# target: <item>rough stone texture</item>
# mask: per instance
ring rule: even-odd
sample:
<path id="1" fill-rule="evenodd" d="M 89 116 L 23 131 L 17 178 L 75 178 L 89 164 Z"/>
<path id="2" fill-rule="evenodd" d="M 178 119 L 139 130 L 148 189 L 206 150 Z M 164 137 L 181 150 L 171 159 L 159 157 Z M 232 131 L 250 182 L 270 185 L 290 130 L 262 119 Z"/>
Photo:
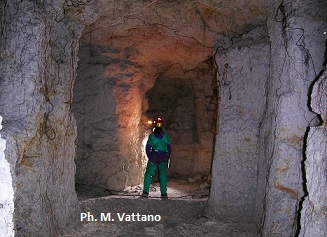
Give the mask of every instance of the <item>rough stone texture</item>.
<path id="1" fill-rule="evenodd" d="M 267 102 L 265 116 L 260 135 L 261 156 L 266 158 L 260 165 L 258 179 L 260 183 L 258 191 L 258 202 L 260 206 L 263 200 L 263 212 L 261 235 L 266 236 L 278 236 L 282 233 L 286 236 L 294 236 L 298 231 L 299 211 L 301 201 L 305 194 L 304 177 L 302 166 L 305 134 L 308 126 L 317 124 L 316 115 L 311 112 L 308 106 L 308 97 L 310 85 L 316 76 L 315 71 L 319 71 L 324 56 L 321 49 L 324 45 L 323 35 L 316 30 L 323 28 L 326 5 L 325 1 L 293 1 L 282 3 L 277 2 L 273 6 L 268 22 L 268 26 L 271 43 L 271 56 L 270 77 L 267 86 Z"/>
<path id="2" fill-rule="evenodd" d="M 327 130 L 326 126 L 327 118 L 327 72 L 325 71 L 324 73 L 314 85 L 313 91 L 311 97 L 312 98 L 311 105 L 314 111 L 321 115 L 323 122 L 322 126 L 310 128 L 307 138 L 307 143 L 305 167 L 306 171 L 307 189 L 308 193 L 303 204 L 303 208 L 301 211 L 301 228 L 299 236 L 303 237 L 312 236 L 322 237 L 327 235 L 327 188 Z"/>
<path id="3" fill-rule="evenodd" d="M 265 88 L 249 95 L 250 100 L 263 97 L 262 92 L 266 89 L 266 103 L 262 112 L 265 118 L 260 126 L 260 115 L 251 123 L 245 113 L 241 118 L 239 111 L 231 110 L 241 121 L 245 119 L 251 130 L 244 130 L 235 145 L 242 148 L 242 156 L 230 155 L 231 159 L 227 160 L 216 151 L 212 176 L 213 186 L 209 209 L 215 216 L 253 220 L 255 215 L 263 236 L 295 236 L 300 229 L 301 236 L 324 235 L 326 216 L 324 205 L 326 201 L 324 184 L 314 176 L 324 177 L 325 151 L 324 140 L 326 136 L 325 125 L 310 130 L 308 137 L 306 170 L 307 188 L 302 169 L 304 142 L 307 127 L 316 125 L 315 115 L 309 111 L 307 104 L 310 85 L 321 69 L 324 59 L 325 36 L 321 35 L 325 28 L 326 0 L 272 1 L 243 0 L 229 1 L 202 0 L 188 1 L 75 1 L 22 1 L 0 1 L 1 27 L 1 44 L 0 113 L 4 121 L 0 136 L 6 140 L 5 158 L 10 165 L 15 201 L 14 223 L 17 236 L 58 236 L 77 220 L 76 215 L 78 208 L 74 186 L 76 125 L 71 110 L 74 80 L 76 75 L 78 43 L 90 46 L 91 57 L 101 74 L 91 86 L 105 87 L 107 81 L 97 81 L 101 78 L 110 78 L 116 83 L 102 92 L 100 98 L 77 96 L 77 101 L 104 102 L 105 92 L 116 99 L 108 104 L 115 107 L 116 117 L 111 114 L 112 108 L 105 110 L 111 124 L 102 124 L 112 129 L 119 146 L 119 153 L 125 162 L 132 166 L 119 182 L 126 184 L 139 173 L 141 154 L 137 153 L 147 131 L 138 123 L 142 123 L 148 107 L 145 95 L 163 75 L 193 71 L 211 58 L 217 48 L 222 57 L 227 56 L 230 63 L 241 61 L 237 54 L 247 51 L 263 58 L 264 51 L 270 58 L 270 76 Z M 245 81 L 228 80 L 234 75 L 251 74 L 251 65 L 244 61 L 226 76 L 228 86 L 221 84 L 222 100 L 226 100 L 227 105 L 220 103 L 222 120 L 229 124 L 227 111 L 229 102 L 250 106 L 250 101 L 236 100 L 253 91 Z M 202 91 L 210 92 L 204 98 L 200 96 L 202 81 L 193 82 L 196 112 L 197 132 L 190 137 L 201 142 L 184 153 L 197 151 L 202 143 L 209 147 L 210 134 L 197 125 L 202 121 L 210 127 L 211 123 L 204 122 L 197 116 L 205 110 L 197 100 L 210 100 L 214 94 L 214 87 Z M 326 86 L 319 86 L 314 88 L 312 108 L 326 121 Z M 259 51 L 258 35 L 252 31 L 250 40 L 243 38 L 244 33 L 267 23 L 268 33 L 271 43 L 270 56 L 265 46 L 263 51 Z M 104 144 L 101 136 L 91 134 L 85 129 L 80 131 L 87 140 L 95 139 L 98 144 Z M 89 85 L 87 73 L 79 68 L 83 85 Z M 261 71 L 259 66 L 266 62 L 262 60 L 252 67 L 253 72 Z M 301 227 L 297 225 L 299 221 L 299 212 L 304 196 Z M 113 59 L 120 59 L 104 69 L 101 65 Z M 188 225 L 172 229 L 184 233 L 185 228 L 196 229 Z M 216 149 L 225 143 L 218 133 Z M 213 80 L 205 72 L 206 88 Z M 99 107 L 95 106 L 81 113 L 93 113 Z M 243 86 L 248 89 L 235 91 L 233 86 Z M 231 163 L 237 156 L 242 163 Z M 251 141 L 259 147 L 245 146 Z M 229 198 L 222 200 L 223 204 L 217 203 L 224 195 Z M 202 151 L 204 157 L 209 153 L 207 148 Z M 235 137 L 234 131 L 227 131 L 228 135 Z M 219 56 L 213 60 L 222 65 Z M 142 101 L 131 107 L 131 101 Z M 94 123 L 104 121 L 95 117 Z M 172 79 L 181 77 L 168 76 L 164 78 Z M 101 131 L 101 122 L 95 128 Z M 252 165 L 241 159 L 248 158 Z M 191 120 L 191 127 L 195 126 L 195 120 Z M 248 183 L 244 181 L 244 177 L 250 179 Z M 272 10 L 267 16 L 266 9 Z M 255 100 L 254 105 L 263 101 Z M 77 23 L 71 19 L 81 19 Z M 252 140 L 247 140 L 250 132 Z M 219 164 L 228 165 L 225 169 Z M 114 150 L 109 154 L 115 156 Z"/>
<path id="4" fill-rule="evenodd" d="M 326 96 L 327 98 L 327 93 L 326 89 L 327 85 L 326 80 L 327 82 L 327 74 L 326 70 L 327 58 L 326 60 L 327 55 L 325 55 L 325 58 L 324 67 L 320 77 L 318 77 L 318 79 L 313 85 L 313 90 L 311 96 L 311 106 L 312 110 L 318 114 L 321 118 L 322 120 L 323 126 L 326 126 L 327 116 L 327 103 Z"/>
<path id="5" fill-rule="evenodd" d="M 1 133 L 7 144 L 5 152 L 6 159 L 10 164 L 14 190 L 15 206 L 14 218 L 15 224 L 15 235 L 20 236 L 59 236 L 73 221 L 78 208 L 77 198 L 74 190 L 75 152 L 76 125 L 70 108 L 72 101 L 72 88 L 76 70 L 76 52 L 78 44 L 78 35 L 81 30 L 68 23 L 62 16 L 63 12 L 60 5 L 49 6 L 45 3 L 26 1 L 9 1 L 2 5 L 3 13 L 2 17 L 1 52 L 0 110 L 3 117 L 3 129 Z"/>
<path id="6" fill-rule="evenodd" d="M 14 192 L 12 183 L 12 179 L 10 171 L 10 163 L 6 160 L 4 152 L 6 145 L 6 140 L 2 139 L 0 134 L 0 191 L 1 189 L 0 196 L 0 210 L 1 214 L 0 223 L 0 231 L 4 236 L 13 237 L 14 235 L 14 225 L 13 221 L 14 203 Z M 2 128 L 2 118 L 0 115 L 0 131 Z"/>
<path id="7" fill-rule="evenodd" d="M 216 58 L 218 70 L 219 88 L 219 106 L 218 129 L 216 140 L 215 151 L 212 174 L 212 181 L 213 185 L 211 190 L 210 203 L 212 211 L 221 218 L 246 221 L 251 221 L 255 218 L 254 213 L 256 201 L 257 177 L 259 157 L 258 140 L 266 102 L 265 95 L 265 88 L 269 74 L 269 57 L 270 51 L 265 28 L 261 28 L 242 36 L 231 48 L 217 51 Z"/>
<path id="8" fill-rule="evenodd" d="M 77 171 L 76 178 L 78 184 L 85 184 L 105 187 L 111 190 L 120 190 L 129 185 L 140 184 L 143 172 L 141 148 L 142 142 L 140 138 L 138 126 L 141 115 L 141 107 L 136 102 L 141 100 L 138 88 L 130 82 L 135 79 L 138 69 L 132 66 L 122 51 L 123 57 L 119 56 L 120 51 L 113 48 L 81 44 L 79 54 L 80 61 L 77 73 L 77 78 L 74 89 L 74 101 L 73 108 L 77 121 L 78 131 L 77 154 Z M 110 57 L 105 55 L 111 52 L 117 55 Z"/>

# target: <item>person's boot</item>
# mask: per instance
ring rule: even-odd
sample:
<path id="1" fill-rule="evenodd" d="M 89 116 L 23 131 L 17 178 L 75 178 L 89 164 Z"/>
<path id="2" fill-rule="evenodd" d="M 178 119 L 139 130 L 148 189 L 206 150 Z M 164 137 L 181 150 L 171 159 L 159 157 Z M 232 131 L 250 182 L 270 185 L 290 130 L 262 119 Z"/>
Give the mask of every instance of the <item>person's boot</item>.
<path id="1" fill-rule="evenodd" d="M 149 197 L 149 193 L 145 192 L 143 192 L 141 196 L 141 197 L 148 198 Z"/>
<path id="2" fill-rule="evenodd" d="M 167 193 L 163 194 L 161 194 L 161 198 L 163 199 L 167 199 L 168 197 Z"/>

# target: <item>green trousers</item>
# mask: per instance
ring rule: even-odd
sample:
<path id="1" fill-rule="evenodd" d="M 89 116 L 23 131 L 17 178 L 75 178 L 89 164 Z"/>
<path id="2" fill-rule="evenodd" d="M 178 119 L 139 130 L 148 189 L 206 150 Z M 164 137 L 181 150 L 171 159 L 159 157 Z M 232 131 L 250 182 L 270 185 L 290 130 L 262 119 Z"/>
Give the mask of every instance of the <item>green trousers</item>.
<path id="1" fill-rule="evenodd" d="M 152 177 L 153 175 L 158 166 L 158 168 L 160 183 L 160 188 L 161 194 L 166 194 L 167 192 L 167 178 L 166 171 L 168 166 L 168 162 L 164 162 L 160 164 L 157 166 L 153 163 L 149 161 L 148 161 L 145 174 L 144 177 L 144 185 L 143 192 L 149 193 L 150 185 L 152 181 Z"/>

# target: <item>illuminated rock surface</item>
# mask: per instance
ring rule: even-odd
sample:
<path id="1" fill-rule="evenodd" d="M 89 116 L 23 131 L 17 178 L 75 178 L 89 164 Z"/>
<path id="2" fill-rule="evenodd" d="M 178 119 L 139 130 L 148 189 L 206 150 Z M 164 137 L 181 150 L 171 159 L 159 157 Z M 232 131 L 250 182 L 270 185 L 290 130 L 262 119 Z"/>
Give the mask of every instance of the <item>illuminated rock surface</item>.
<path id="1" fill-rule="evenodd" d="M 247 0 L 225 1 L 215 0 L 173 1 L 103 1 L 76 0 L 58 1 L 1 1 L 0 6 L 1 23 L 0 84 L 0 114 L 3 118 L 1 136 L 5 143 L 4 158 L 1 154 L 1 180 L 8 186 L 1 193 L 0 211 L 7 204 L 0 228 L 13 225 L 16 236 L 59 236 L 68 232 L 73 233 L 80 223 L 78 218 L 83 204 L 79 204 L 76 191 L 81 186 L 116 192 L 141 184 L 146 161 L 144 146 L 149 129 L 147 119 L 161 116 L 166 122 L 165 130 L 172 138 L 173 153 L 169 177 L 180 181 L 191 180 L 198 176 L 210 182 L 211 190 L 208 203 L 200 214 L 210 219 L 196 219 L 188 224 L 178 214 L 178 200 L 173 200 L 177 221 L 173 227 L 165 222 L 154 226 L 146 226 L 138 233 L 150 236 L 161 233 L 165 236 L 190 234 L 205 236 L 205 230 L 197 227 L 208 225 L 210 229 L 233 236 L 242 236 L 242 229 L 248 236 L 259 233 L 263 236 L 326 236 L 326 128 L 326 34 L 326 1 L 257 1 Z M 119 233 L 117 225 L 105 225 L 89 224 L 78 234 L 86 236 L 106 232 L 124 235 L 138 230 L 136 225 Z M 117 205 L 133 205 L 125 200 L 118 201 Z M 12 203 L 14 203 L 13 222 L 10 215 Z"/>

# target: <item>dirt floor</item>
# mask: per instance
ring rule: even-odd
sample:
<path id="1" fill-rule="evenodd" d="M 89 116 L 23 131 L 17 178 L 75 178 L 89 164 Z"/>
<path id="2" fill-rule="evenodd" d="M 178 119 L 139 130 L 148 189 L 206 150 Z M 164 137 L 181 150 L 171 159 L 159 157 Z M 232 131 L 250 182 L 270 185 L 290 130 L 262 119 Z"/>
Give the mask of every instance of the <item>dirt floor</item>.
<path id="1" fill-rule="evenodd" d="M 190 180 L 170 180 L 168 184 L 168 199 L 160 199 L 159 182 L 154 182 L 151 187 L 149 199 L 140 197 L 142 190 L 142 186 L 130 187 L 120 192 L 114 192 L 95 187 L 90 188 L 85 186 L 77 187 L 81 207 L 80 224 L 80 228 L 65 235 L 64 237 L 112 237 L 137 236 L 162 237 L 166 236 L 173 237 L 181 236 L 234 237 L 251 237 L 257 236 L 253 225 L 250 224 L 230 222 L 212 219 L 204 214 L 205 209 L 209 195 L 209 187 L 205 185 L 203 180 Z M 158 218 L 148 221 L 142 221 L 141 218 L 149 216 Z M 112 221 L 104 217 L 108 217 L 108 212 Z M 134 215 L 134 219 L 127 219 Z M 121 220 L 122 216 L 126 217 Z M 90 218 L 88 222 L 86 218 Z"/>
<path id="2" fill-rule="evenodd" d="M 65 237 L 134 237 L 138 236 L 147 237 L 178 237 L 182 236 L 195 237 L 253 237 L 257 236 L 253 230 L 253 227 L 245 224 L 223 222 L 206 218 L 203 218 L 185 223 L 168 223 L 146 224 L 140 223 L 122 224 L 114 223 L 110 224 L 96 223 L 89 223 L 85 224 L 78 230 L 64 236 Z"/>
<path id="3" fill-rule="evenodd" d="M 169 180 L 168 185 L 167 192 L 170 199 L 180 199 L 187 198 L 185 199 L 200 198 L 209 198 L 209 186 L 207 180 L 199 180 L 193 179 L 191 183 L 186 179 L 175 179 L 173 180 Z M 142 193 L 142 185 L 131 187 L 129 187 L 122 191 L 110 191 L 106 189 L 99 187 L 83 185 L 77 185 L 76 189 L 79 200 L 83 200 L 91 198 L 103 197 L 108 196 L 140 196 Z M 155 181 L 151 184 L 149 198 L 160 198 L 160 189 L 158 181 Z"/>

